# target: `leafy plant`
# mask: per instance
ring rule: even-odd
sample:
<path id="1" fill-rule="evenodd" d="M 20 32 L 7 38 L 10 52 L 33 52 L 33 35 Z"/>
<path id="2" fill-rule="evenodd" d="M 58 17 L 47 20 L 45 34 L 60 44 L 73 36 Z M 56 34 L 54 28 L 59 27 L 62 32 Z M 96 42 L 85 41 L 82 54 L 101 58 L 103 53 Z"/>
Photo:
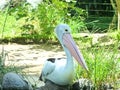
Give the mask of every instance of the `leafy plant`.
<path id="1" fill-rule="evenodd" d="M 52 3 L 46 2 L 41 3 L 36 11 L 34 12 L 39 21 L 40 29 L 41 29 L 40 33 L 39 37 L 40 35 L 40 39 L 41 37 L 43 41 L 51 40 L 55 39 L 55 37 L 53 33 L 54 31 L 55 26 L 59 23 L 65 22 L 64 21 L 64 19 L 66 15 L 66 12 L 67 4 L 64 2 L 56 0 L 56 1 L 54 0 L 53 1 Z"/>
<path id="2" fill-rule="evenodd" d="M 117 40 L 120 41 L 120 32 L 118 32 L 117 35 Z"/>
<path id="3" fill-rule="evenodd" d="M 40 3 L 38 7 L 34 9 L 28 4 L 24 2 L 24 0 L 23 1 L 17 4 L 9 9 L 9 16 L 16 20 L 16 21 L 13 22 L 15 23 L 14 25 L 15 29 L 11 32 L 13 32 L 17 33 L 17 37 L 22 37 L 20 36 L 30 39 L 35 42 L 43 41 L 44 42 L 56 40 L 56 37 L 55 37 L 53 32 L 56 25 L 60 23 L 66 23 L 71 26 L 72 30 L 73 33 L 77 33 L 81 30 L 82 30 L 86 29 L 83 20 L 84 22 L 85 11 L 82 10 L 82 9 L 74 7 L 74 2 L 73 4 L 58 0 L 52 0 L 50 3 L 50 0 L 42 1 L 44 2 Z M 8 22 L 10 22 L 9 19 Z"/>
<path id="4" fill-rule="evenodd" d="M 54 34 L 53 36 L 53 31 L 56 25 L 60 23 L 66 23 L 70 25 L 72 29 L 72 32 L 79 32 L 79 30 L 85 26 L 82 19 L 83 19 L 82 16 L 79 15 L 83 14 L 82 9 L 79 9 L 75 8 L 73 4 L 69 5 L 71 4 L 62 1 L 56 0 L 52 0 L 52 3 L 48 2 L 47 3 L 45 2 L 41 3 L 35 13 L 36 13 L 37 16 L 35 17 L 38 17 L 40 25 L 41 30 L 40 37 L 45 40 L 51 40 L 55 39 Z M 73 17 L 72 15 L 71 17 L 71 11 L 70 9 L 74 10 L 76 12 Z"/>
<path id="5" fill-rule="evenodd" d="M 81 77 L 90 79 L 93 83 L 97 89 L 97 90 L 101 88 L 100 86 L 104 84 L 105 85 L 106 83 L 111 84 L 115 86 L 117 80 L 118 79 L 114 77 L 118 77 L 119 73 L 118 73 L 119 71 L 117 66 L 116 68 L 117 64 L 118 66 L 119 58 L 117 58 L 117 54 L 118 54 L 117 48 L 116 46 L 110 47 L 102 46 L 104 47 L 97 47 L 84 49 L 83 52 L 84 57 L 88 65 L 89 71 L 89 73 L 86 72 L 78 66 L 76 70 L 76 79 L 80 78 Z"/>
<path id="6" fill-rule="evenodd" d="M 87 14 L 86 11 L 80 8 L 75 7 L 74 3 L 68 5 L 70 5 L 68 8 L 68 15 L 66 19 L 66 23 L 67 23 L 71 26 L 72 32 L 73 33 L 80 33 L 82 31 L 86 31 L 87 29 L 85 22 L 84 23 L 86 16 L 87 18 Z"/>

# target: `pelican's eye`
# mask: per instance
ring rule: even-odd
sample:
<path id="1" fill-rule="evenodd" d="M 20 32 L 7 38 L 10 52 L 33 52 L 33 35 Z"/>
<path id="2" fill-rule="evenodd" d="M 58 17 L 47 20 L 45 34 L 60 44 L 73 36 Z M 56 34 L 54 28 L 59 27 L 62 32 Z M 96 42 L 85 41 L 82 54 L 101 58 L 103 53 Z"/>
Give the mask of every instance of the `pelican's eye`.
<path id="1" fill-rule="evenodd" d="M 68 30 L 69 29 L 65 29 L 66 33 Z"/>

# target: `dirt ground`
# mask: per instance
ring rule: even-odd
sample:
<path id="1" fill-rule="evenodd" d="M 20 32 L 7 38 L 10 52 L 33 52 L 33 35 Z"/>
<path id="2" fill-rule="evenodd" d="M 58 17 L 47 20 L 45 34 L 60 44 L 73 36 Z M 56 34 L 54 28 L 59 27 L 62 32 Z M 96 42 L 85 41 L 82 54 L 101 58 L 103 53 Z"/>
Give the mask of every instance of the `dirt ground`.
<path id="1" fill-rule="evenodd" d="M 41 72 L 41 70 L 43 66 L 44 62 L 47 58 L 54 57 L 65 57 L 65 54 L 60 46 L 61 45 L 48 45 L 44 44 L 36 45 L 27 45 L 11 44 L 7 44 L 9 45 L 4 45 L 4 48 L 5 53 L 7 53 L 5 64 L 7 66 L 13 65 L 17 67 L 20 67 L 23 73 L 24 71 L 25 75 L 25 78 L 31 83 L 34 85 L 41 86 L 43 83 L 38 80 Z M 1 44 L 0 47 L 0 48 L 2 52 L 2 47 L 3 47 Z"/>

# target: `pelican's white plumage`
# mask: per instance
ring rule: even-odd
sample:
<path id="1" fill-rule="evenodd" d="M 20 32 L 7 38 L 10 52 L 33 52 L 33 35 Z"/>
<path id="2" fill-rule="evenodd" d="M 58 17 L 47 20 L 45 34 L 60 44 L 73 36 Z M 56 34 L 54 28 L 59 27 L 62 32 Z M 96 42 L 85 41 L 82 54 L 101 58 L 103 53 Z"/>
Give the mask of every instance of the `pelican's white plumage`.
<path id="1" fill-rule="evenodd" d="M 66 54 L 67 58 L 68 59 L 54 60 L 53 58 L 53 61 L 48 60 L 46 61 L 42 70 L 41 77 L 43 81 L 49 80 L 55 83 L 55 84 L 62 85 L 67 85 L 71 84 L 74 77 L 74 69 L 73 56 L 81 65 L 81 66 L 87 70 L 88 70 L 88 69 L 83 57 L 82 56 L 80 52 L 75 44 L 75 43 L 70 34 L 70 27 L 66 24 L 59 24 L 55 29 L 55 31 L 56 35 L 60 42 Z"/>

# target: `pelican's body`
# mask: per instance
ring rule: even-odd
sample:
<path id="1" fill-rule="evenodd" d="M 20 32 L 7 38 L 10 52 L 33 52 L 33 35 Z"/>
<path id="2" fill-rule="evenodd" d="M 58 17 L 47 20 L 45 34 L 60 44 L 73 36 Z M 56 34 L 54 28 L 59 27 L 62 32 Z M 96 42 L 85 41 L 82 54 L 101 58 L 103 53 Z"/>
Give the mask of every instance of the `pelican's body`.
<path id="1" fill-rule="evenodd" d="M 87 70 L 88 70 L 88 69 L 84 60 L 81 54 L 78 50 L 70 34 L 70 27 L 68 25 L 64 24 L 59 24 L 61 25 L 58 25 L 55 29 L 56 34 L 66 54 L 67 58 L 67 59 L 56 60 L 54 59 L 49 59 L 45 62 L 41 75 L 41 79 L 45 82 L 47 80 L 49 80 L 55 83 L 55 84 L 62 85 L 68 85 L 72 83 L 74 76 L 74 69 L 73 56 L 81 65 L 82 66 Z"/>
<path id="2" fill-rule="evenodd" d="M 66 58 L 59 58 L 59 61 L 57 58 L 53 58 L 55 59 L 54 63 L 53 61 L 49 61 L 49 59 L 46 61 L 42 70 L 42 74 L 41 79 L 44 81 L 46 81 L 46 79 L 51 81 L 59 85 L 68 85 L 68 81 L 70 85 L 71 84 L 74 77 L 74 67 L 73 60 L 72 60 L 68 63 L 67 62 Z M 70 65 L 67 66 L 66 64 L 70 64 Z M 65 78 L 62 77 L 63 75 L 64 77 Z"/>

